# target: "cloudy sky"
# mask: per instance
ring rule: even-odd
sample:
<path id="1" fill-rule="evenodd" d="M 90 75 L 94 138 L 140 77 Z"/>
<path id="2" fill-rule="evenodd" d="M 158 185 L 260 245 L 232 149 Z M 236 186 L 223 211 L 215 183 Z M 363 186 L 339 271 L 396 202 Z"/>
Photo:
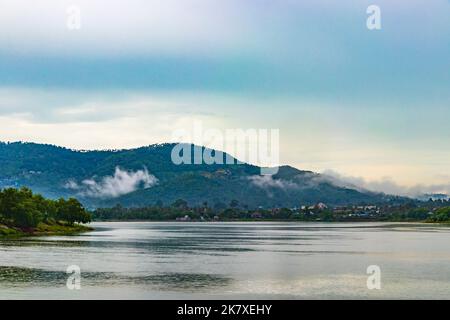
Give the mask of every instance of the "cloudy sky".
<path id="1" fill-rule="evenodd" d="M 450 0 L 444 0 L 340 0 L 127 0 L 94 0 L 51 1 L 0 0 L 0 140 L 44 142 L 82 149 L 128 148 L 171 140 L 174 129 L 191 126 L 194 121 L 200 121 L 208 128 L 255 128 L 280 129 L 281 162 L 303 169 L 332 172 L 357 178 L 380 189 L 400 185 L 414 188 L 430 185 L 428 190 L 450 190 Z M 368 30 L 366 9 L 373 3 L 381 8 L 381 30 Z M 81 11 L 81 28 L 73 30 L 67 27 L 73 5 Z"/>

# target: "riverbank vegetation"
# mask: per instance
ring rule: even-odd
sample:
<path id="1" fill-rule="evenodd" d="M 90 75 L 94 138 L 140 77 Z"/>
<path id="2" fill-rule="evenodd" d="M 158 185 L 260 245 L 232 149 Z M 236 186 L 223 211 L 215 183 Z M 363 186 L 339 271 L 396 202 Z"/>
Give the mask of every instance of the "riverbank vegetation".
<path id="1" fill-rule="evenodd" d="M 436 210 L 436 212 L 434 214 L 430 216 L 428 220 L 431 222 L 446 222 L 446 223 L 450 222 L 450 207 L 446 207 Z"/>
<path id="2" fill-rule="evenodd" d="M 178 220 L 183 221 L 212 221 L 216 220 L 225 221 L 232 221 L 261 220 L 272 221 L 276 220 L 297 221 L 359 221 L 420 222 L 450 222 L 450 204 L 442 202 L 413 202 L 402 205 L 367 205 L 330 208 L 323 203 L 297 208 L 292 208 L 250 209 L 242 206 L 235 200 L 229 203 L 211 207 L 205 201 L 202 206 L 194 207 L 189 207 L 186 201 L 180 199 L 168 206 L 164 206 L 160 202 L 153 206 L 128 208 L 118 205 L 112 208 L 98 208 L 92 212 L 93 219 L 104 221 L 131 221 L 135 220 L 162 221 Z"/>
<path id="3" fill-rule="evenodd" d="M 91 216 L 77 199 L 72 198 L 66 199 L 61 198 L 57 200 L 47 199 L 38 194 L 34 194 L 30 189 L 26 188 L 17 189 L 11 188 L 0 190 L 0 236 L 17 236 L 31 234 L 39 235 L 42 234 L 68 234 L 90 230 L 91 228 L 81 225 L 91 222 Z"/>

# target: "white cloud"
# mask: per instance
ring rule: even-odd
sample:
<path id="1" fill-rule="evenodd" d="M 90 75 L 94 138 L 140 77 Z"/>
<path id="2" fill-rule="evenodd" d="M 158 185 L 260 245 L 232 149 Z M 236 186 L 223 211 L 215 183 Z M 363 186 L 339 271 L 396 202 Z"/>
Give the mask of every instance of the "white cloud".
<path id="1" fill-rule="evenodd" d="M 422 199 L 424 195 L 435 194 L 445 194 L 450 196 L 450 183 L 434 184 L 418 184 L 411 186 L 407 186 L 396 183 L 391 177 L 384 177 L 378 180 L 370 180 L 362 177 L 358 177 L 347 175 L 343 175 L 333 170 L 326 170 L 321 173 L 323 174 L 305 173 L 292 181 L 281 179 L 273 179 L 272 176 L 252 176 L 248 178 L 254 185 L 268 191 L 273 188 L 288 190 L 304 188 L 313 188 L 322 183 L 329 183 L 339 187 L 354 189 L 363 192 L 372 192 L 383 193 L 391 195 L 396 195 Z"/>
<path id="2" fill-rule="evenodd" d="M 170 142 L 174 130 L 178 128 L 192 128 L 193 120 L 203 120 L 213 127 L 218 127 L 223 120 L 213 110 L 209 110 L 207 106 L 219 105 L 220 97 L 197 93 L 181 92 L 167 96 L 160 92 L 113 91 L 97 92 L 70 90 L 52 90 L 6 87 L 0 87 L 0 141 L 23 141 L 54 144 L 76 149 L 115 149 L 139 147 L 155 143 Z"/>
<path id="3" fill-rule="evenodd" d="M 358 189 L 364 191 L 382 192 L 388 194 L 412 197 L 420 197 L 426 194 L 435 194 L 440 193 L 450 195 L 450 183 L 434 184 L 424 185 L 426 184 L 418 184 L 411 186 L 407 186 L 396 183 L 391 177 L 383 177 L 378 180 L 368 180 L 362 177 L 357 177 L 339 174 L 338 172 L 331 170 L 325 170 L 323 173 L 323 178 L 326 179 L 334 184 L 339 186 Z"/>
<path id="4" fill-rule="evenodd" d="M 275 179 L 270 175 L 254 175 L 247 178 L 251 181 L 251 183 L 260 188 L 265 189 L 273 188 L 277 188 L 285 190 L 288 189 L 299 188 L 298 184 L 293 182 L 281 179 Z"/>
<path id="5" fill-rule="evenodd" d="M 65 186 L 68 189 L 76 190 L 80 195 L 98 198 L 115 198 L 135 191 L 141 188 L 145 189 L 150 188 L 158 183 L 158 179 L 153 175 L 149 174 L 146 168 L 142 170 L 132 171 L 127 171 L 117 167 L 116 168 L 113 176 L 105 176 L 99 181 L 93 178 L 84 180 L 79 184 L 72 180 L 68 181 Z"/>

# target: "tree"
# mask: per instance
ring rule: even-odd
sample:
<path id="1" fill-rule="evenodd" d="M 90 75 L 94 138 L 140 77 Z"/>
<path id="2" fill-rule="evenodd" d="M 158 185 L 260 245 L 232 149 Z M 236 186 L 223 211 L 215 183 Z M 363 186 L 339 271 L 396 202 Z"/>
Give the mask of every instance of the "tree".
<path id="1" fill-rule="evenodd" d="M 277 215 L 275 216 L 278 218 L 283 219 L 287 219 L 291 217 L 292 213 L 290 209 L 286 208 L 281 208 Z"/>
<path id="2" fill-rule="evenodd" d="M 178 199 L 172 204 L 172 208 L 173 207 L 181 209 L 186 209 L 188 208 L 188 204 L 187 201 L 186 201 L 182 199 Z"/>
<path id="3" fill-rule="evenodd" d="M 86 211 L 82 205 L 78 200 L 74 198 L 70 198 L 67 200 L 61 198 L 58 200 L 57 207 L 57 216 L 59 220 L 67 221 L 70 225 L 76 222 L 85 223 L 91 222 L 90 215 Z"/>
<path id="4" fill-rule="evenodd" d="M 229 205 L 231 208 L 235 208 L 239 206 L 239 201 L 235 199 L 231 200 Z"/>
<path id="5" fill-rule="evenodd" d="M 31 199 L 26 199 L 21 202 L 17 204 L 17 210 L 14 216 L 14 224 L 19 227 L 26 228 L 31 228 L 36 227 L 39 222 L 42 221 L 42 214 L 36 209 L 36 205 L 32 201 Z"/>
<path id="6" fill-rule="evenodd" d="M 214 209 L 217 210 L 223 210 L 227 208 L 225 207 L 227 207 L 225 203 L 218 201 L 220 202 L 216 202 L 214 205 Z"/>
<path id="7" fill-rule="evenodd" d="M 90 222 L 90 214 L 84 208 L 79 201 L 73 198 L 68 200 L 60 199 L 57 201 L 47 199 L 38 194 L 34 194 L 30 189 L 26 188 L 16 189 L 12 188 L 8 188 L 0 191 L 0 223 L 21 228 L 34 228 L 41 222 L 51 223 L 56 219 L 69 222 L 71 225 L 75 222 L 85 223 Z"/>
<path id="8" fill-rule="evenodd" d="M 7 223 L 19 227 L 26 228 L 35 227 L 43 218 L 43 214 L 38 209 L 37 201 L 34 198 L 32 191 L 27 188 L 15 189 L 10 188 L 3 190 L 0 194 L 0 215 L 2 220 Z"/>
<path id="9" fill-rule="evenodd" d="M 443 222 L 450 221 L 450 207 L 439 208 L 435 213 L 433 213 L 429 219 L 430 221 L 435 222 Z"/>

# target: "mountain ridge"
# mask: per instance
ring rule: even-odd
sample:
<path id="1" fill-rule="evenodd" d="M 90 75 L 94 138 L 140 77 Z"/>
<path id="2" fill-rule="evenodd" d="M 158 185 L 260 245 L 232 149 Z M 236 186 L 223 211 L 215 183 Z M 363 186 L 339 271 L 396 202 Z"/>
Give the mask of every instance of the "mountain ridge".
<path id="1" fill-rule="evenodd" d="M 131 207 L 149 205 L 159 202 L 168 205 L 177 199 L 184 199 L 191 205 L 199 205 L 205 202 L 212 206 L 227 204 L 232 200 L 238 200 L 242 206 L 255 207 L 295 207 L 323 202 L 330 205 L 348 205 L 380 203 L 390 201 L 396 197 L 339 186 L 320 174 L 285 165 L 279 167 L 278 173 L 272 176 L 260 176 L 260 167 L 246 163 L 240 164 L 184 164 L 176 165 L 171 160 L 171 154 L 174 143 L 162 143 L 129 149 L 107 150 L 78 150 L 47 144 L 28 142 L 0 142 L 0 188 L 26 186 L 50 198 L 76 196 L 88 207 L 112 206 L 118 204 Z M 191 149 L 204 147 L 187 144 Z"/>

